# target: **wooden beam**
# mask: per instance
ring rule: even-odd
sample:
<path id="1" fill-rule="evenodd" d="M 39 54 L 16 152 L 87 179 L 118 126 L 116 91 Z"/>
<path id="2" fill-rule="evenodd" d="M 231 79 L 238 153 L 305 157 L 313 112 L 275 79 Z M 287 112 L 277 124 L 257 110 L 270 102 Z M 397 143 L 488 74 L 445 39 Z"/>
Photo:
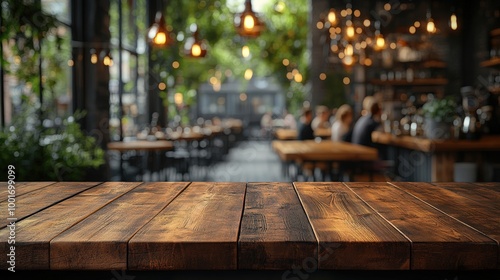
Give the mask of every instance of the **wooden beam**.
<path id="1" fill-rule="evenodd" d="M 222 269 L 237 269 L 237 247 L 238 235 L 243 208 L 245 192 L 245 183 L 205 183 L 197 182 L 192 184 L 152 220 L 141 229 L 129 242 L 129 253 L 128 268 L 134 270 L 176 270 L 199 269 L 215 270 Z"/>
<path id="2" fill-rule="evenodd" d="M 72 269 L 93 270 L 127 270 L 127 243 L 136 232 L 152 219 L 176 197 L 189 183 L 148 183 L 141 185 L 103 207 L 93 214 L 58 236 L 50 242 L 51 269 L 57 269 L 68 270 Z"/>
<path id="3" fill-rule="evenodd" d="M 241 224 L 239 242 L 238 269 L 289 269 L 293 266 L 301 266 L 304 260 L 311 259 L 317 261 L 317 242 L 304 210 L 291 183 L 249 183 L 247 187 L 247 192 L 245 202 L 245 208 Z"/>
<path id="4" fill-rule="evenodd" d="M 410 266 L 410 243 L 404 236 L 359 198 L 349 189 L 340 183 L 313 183 L 302 182 L 294 183 L 305 210 L 318 239 L 320 248 L 319 263 L 319 269 L 356 269 L 379 270 L 408 270 Z"/>

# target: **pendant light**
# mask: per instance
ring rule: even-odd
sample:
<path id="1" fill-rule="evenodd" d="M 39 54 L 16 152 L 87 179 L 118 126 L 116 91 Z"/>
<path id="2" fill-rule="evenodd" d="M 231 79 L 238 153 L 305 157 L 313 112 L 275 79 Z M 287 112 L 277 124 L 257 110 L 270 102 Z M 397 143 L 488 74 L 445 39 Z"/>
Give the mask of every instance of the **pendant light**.
<path id="1" fill-rule="evenodd" d="M 235 22 L 236 28 L 240 36 L 247 37 L 255 37 L 259 36 L 261 32 L 265 27 L 263 22 L 259 18 L 252 8 L 251 0 L 245 0 L 245 10 L 240 14 L 235 16 Z"/>
<path id="2" fill-rule="evenodd" d="M 193 35 L 187 39 L 185 44 L 184 47 L 185 54 L 191 57 L 196 58 L 201 58 L 206 56 L 207 52 L 207 45 L 205 41 L 206 40 L 200 40 L 199 37 L 198 28 L 197 26 L 194 22 L 190 27 L 190 31 L 193 32 Z"/>
<path id="3" fill-rule="evenodd" d="M 148 42 L 154 46 L 167 46 L 172 44 L 173 42 L 171 35 L 167 28 L 165 19 L 163 14 L 161 11 L 158 11 L 155 17 L 155 21 L 148 30 L 147 35 Z"/>

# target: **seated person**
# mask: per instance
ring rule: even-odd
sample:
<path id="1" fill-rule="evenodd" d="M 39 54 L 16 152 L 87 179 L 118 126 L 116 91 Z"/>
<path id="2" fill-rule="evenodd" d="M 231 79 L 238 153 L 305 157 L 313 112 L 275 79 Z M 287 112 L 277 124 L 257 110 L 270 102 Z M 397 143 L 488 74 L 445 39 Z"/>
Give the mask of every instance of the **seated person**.
<path id="1" fill-rule="evenodd" d="M 311 125 L 312 125 L 313 130 L 315 130 L 319 128 L 321 129 L 322 128 L 327 129 L 331 127 L 331 125 L 329 121 L 330 113 L 328 107 L 324 106 L 318 106 L 316 110 L 316 116 L 313 120 Z"/>
<path id="2" fill-rule="evenodd" d="M 314 132 L 311 125 L 312 121 L 313 118 L 311 109 L 307 108 L 305 108 L 302 114 L 301 121 L 298 133 L 298 140 L 313 140 L 314 138 Z"/>
<path id="3" fill-rule="evenodd" d="M 336 113 L 335 120 L 332 126 L 331 131 L 331 141 L 345 141 L 350 142 L 351 138 L 350 132 L 351 126 L 353 119 L 353 112 L 351 106 L 347 104 L 343 104 L 345 105 L 340 106 Z"/>
<path id="4" fill-rule="evenodd" d="M 380 125 L 379 121 L 381 113 L 381 109 L 379 104 L 372 98 L 373 102 L 369 105 L 369 110 L 367 114 L 360 117 L 354 126 L 352 136 L 352 143 L 357 144 L 373 147 L 376 147 L 372 141 L 372 132 L 376 130 Z"/>

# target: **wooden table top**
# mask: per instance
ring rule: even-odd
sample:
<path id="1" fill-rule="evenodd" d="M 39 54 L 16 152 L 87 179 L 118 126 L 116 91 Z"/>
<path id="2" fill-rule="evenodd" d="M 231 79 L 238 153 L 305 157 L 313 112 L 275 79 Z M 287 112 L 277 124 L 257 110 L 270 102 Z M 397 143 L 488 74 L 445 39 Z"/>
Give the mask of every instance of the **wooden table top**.
<path id="1" fill-rule="evenodd" d="M 346 142 L 336 142 L 328 140 L 317 142 L 313 140 L 299 141 L 284 141 L 276 140 L 271 143 L 273 148 L 283 161 L 295 160 L 299 159 L 313 161 L 373 161 L 378 159 L 378 151 L 374 148 L 359 145 Z"/>
<path id="2" fill-rule="evenodd" d="M 107 146 L 108 150 L 127 151 L 135 150 L 136 151 L 153 151 L 172 150 L 174 146 L 173 147 L 173 142 L 164 140 L 151 141 L 143 140 L 138 140 L 136 141 L 122 142 L 124 141 L 110 142 Z"/>
<path id="3" fill-rule="evenodd" d="M 373 142 L 382 144 L 395 146 L 425 152 L 443 152 L 466 151 L 500 151 L 500 135 L 488 135 L 484 136 L 478 140 L 457 140 L 453 139 L 447 140 L 431 140 L 426 138 L 406 136 L 396 136 L 392 134 L 383 132 L 376 131 L 372 133 L 372 138 Z"/>
<path id="4" fill-rule="evenodd" d="M 274 132 L 276 139 L 281 140 L 296 140 L 297 138 L 298 133 L 296 129 L 278 128 L 274 131 Z M 314 135 L 317 137 L 324 138 L 322 139 L 327 139 L 331 138 L 331 129 L 317 128 L 319 129 L 314 130 Z"/>
<path id="5" fill-rule="evenodd" d="M 500 183 L 342 183 L 338 182 L 258 183 L 158 182 L 154 183 L 124 182 L 95 183 L 91 182 L 32 182 L 16 184 L 16 270 L 201 270 L 228 270 L 241 269 L 264 270 L 287 269 L 302 265 L 305 259 L 316 262 L 320 270 L 453 270 L 500 269 L 499 245 L 500 233 Z M 7 211 L 1 211 L 0 246 L 4 253 L 11 246 L 7 242 L 10 231 L 7 225 Z M 0 268 L 7 269 L 7 254 L 0 254 Z M 7 199 L 0 200 L 0 209 L 7 209 Z M 0 182 L 2 189 L 7 189 L 7 182 Z"/>

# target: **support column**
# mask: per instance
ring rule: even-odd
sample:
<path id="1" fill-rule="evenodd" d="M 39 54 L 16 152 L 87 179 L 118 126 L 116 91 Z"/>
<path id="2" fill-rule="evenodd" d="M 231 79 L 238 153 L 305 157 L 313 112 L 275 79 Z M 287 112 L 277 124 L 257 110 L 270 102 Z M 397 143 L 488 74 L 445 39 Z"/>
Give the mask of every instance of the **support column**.
<path id="1" fill-rule="evenodd" d="M 309 0 L 310 9 L 309 22 L 309 30 L 308 47 L 311 55 L 310 68 L 310 75 L 311 93 L 310 97 L 311 105 L 314 109 L 314 107 L 323 103 L 327 94 L 327 89 L 324 82 L 319 79 L 320 73 L 324 71 L 326 63 L 324 53 L 324 44 L 321 43 L 321 38 L 322 32 L 316 28 L 316 24 L 320 17 L 320 13 L 326 13 L 329 9 L 329 3 L 325 0 Z"/>

